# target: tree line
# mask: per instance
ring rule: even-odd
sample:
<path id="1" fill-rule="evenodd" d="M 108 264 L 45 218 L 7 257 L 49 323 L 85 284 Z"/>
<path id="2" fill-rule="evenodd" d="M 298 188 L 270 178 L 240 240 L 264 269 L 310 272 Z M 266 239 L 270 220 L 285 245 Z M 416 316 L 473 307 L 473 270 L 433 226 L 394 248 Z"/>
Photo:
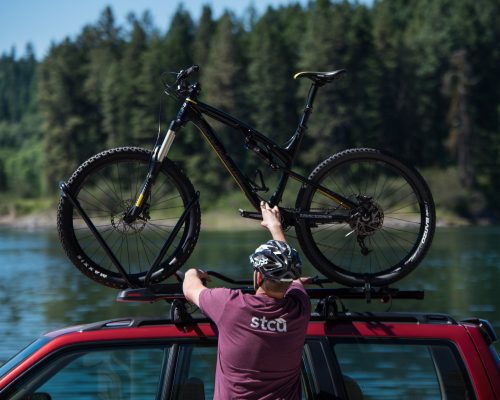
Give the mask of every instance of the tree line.
<path id="1" fill-rule="evenodd" d="M 148 11 L 141 16 L 129 15 L 126 26 L 117 26 L 111 9 L 106 8 L 96 23 L 84 27 L 77 37 L 53 44 L 45 58 L 37 63 L 29 46 L 24 56 L 17 59 L 14 52 L 0 56 L 0 193 L 26 197 L 39 197 L 57 193 L 57 182 L 64 180 L 87 158 L 105 149 L 120 146 L 152 147 L 158 132 L 159 95 L 164 88 L 159 76 L 165 71 L 179 71 L 197 63 L 201 72 L 193 79 L 202 85 L 200 99 L 250 124 L 279 143 L 284 143 L 295 131 L 311 82 L 293 80 L 294 73 L 305 70 L 328 71 L 344 68 L 349 72 L 347 78 L 324 87 L 319 93 L 297 163 L 298 168 L 306 173 L 327 157 L 341 150 L 354 147 L 372 147 L 386 149 L 403 157 L 416 166 L 437 171 L 455 167 L 463 187 L 481 196 L 489 213 L 499 213 L 497 182 L 500 177 L 500 23 L 500 2 L 496 0 L 376 0 L 372 7 L 344 1 L 316 0 L 306 7 L 296 4 L 267 9 L 261 16 L 250 10 L 240 19 L 228 10 L 216 20 L 209 6 L 204 6 L 198 22 L 180 5 L 166 29 L 154 26 Z M 199 132 L 190 125 L 178 135 L 169 157 L 178 162 L 204 196 L 217 197 L 221 190 L 231 191 L 237 188 L 215 154 Z M 244 151 L 242 135 L 214 121 L 214 127 L 244 171 L 251 177 L 257 159 Z M 164 130 L 175 116 L 179 106 L 164 96 L 161 115 Z M 164 75 L 166 81 L 173 81 L 173 75 Z"/>

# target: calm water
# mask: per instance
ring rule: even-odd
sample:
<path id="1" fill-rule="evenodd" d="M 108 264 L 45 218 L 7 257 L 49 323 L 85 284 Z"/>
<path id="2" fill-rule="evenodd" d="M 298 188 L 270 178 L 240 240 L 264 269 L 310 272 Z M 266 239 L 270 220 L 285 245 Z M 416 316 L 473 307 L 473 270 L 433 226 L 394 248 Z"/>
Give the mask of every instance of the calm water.
<path id="1" fill-rule="evenodd" d="M 0 365 L 44 332 L 64 326 L 113 318 L 142 315 L 157 315 L 169 312 L 169 306 L 164 303 L 146 304 L 120 303 L 116 302 L 117 291 L 97 284 L 82 275 L 67 259 L 62 249 L 55 231 L 43 231 L 31 232 L 11 230 L 0 230 L 0 345 Z M 450 314 L 458 320 L 469 317 L 477 317 L 489 320 L 500 334 L 500 300 L 498 285 L 500 281 L 500 227 L 467 227 L 463 228 L 438 228 L 432 248 L 422 265 L 411 275 L 395 286 L 404 289 L 425 289 L 426 299 L 422 301 L 406 300 L 395 301 L 392 311 L 442 312 Z M 258 245 L 269 239 L 268 234 L 263 230 L 247 232 L 202 232 L 197 246 L 186 267 L 216 270 L 222 273 L 243 279 L 251 277 L 252 271 L 247 257 Z M 383 311 L 387 306 L 375 301 L 370 306 L 361 301 L 347 301 L 346 306 L 354 311 Z M 317 275 L 315 271 L 305 259 L 305 276 Z M 223 285 L 216 281 L 211 286 Z"/>

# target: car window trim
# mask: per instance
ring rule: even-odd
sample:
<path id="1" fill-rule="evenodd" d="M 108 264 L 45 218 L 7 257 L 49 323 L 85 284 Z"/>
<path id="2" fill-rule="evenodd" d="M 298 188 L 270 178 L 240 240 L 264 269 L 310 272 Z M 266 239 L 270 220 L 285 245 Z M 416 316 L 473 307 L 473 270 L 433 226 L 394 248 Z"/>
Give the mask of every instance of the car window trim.
<path id="1" fill-rule="evenodd" d="M 180 345 L 177 343 L 173 343 L 171 348 L 164 382 L 163 383 L 163 389 L 162 393 L 161 400 L 167 400 L 171 398 L 171 394 L 177 361 L 178 358 Z"/>
<path id="2" fill-rule="evenodd" d="M 316 378 L 319 385 L 320 391 L 327 392 L 328 388 L 326 387 L 328 383 L 332 386 L 335 392 L 335 396 L 339 399 L 347 399 L 347 396 L 345 392 L 344 387 L 340 378 L 340 368 L 335 359 L 327 338 L 323 336 L 307 336 L 306 343 L 313 341 L 319 342 L 322 350 L 322 354 L 327 365 L 330 382 L 326 382 L 321 379 Z M 317 358 L 312 355 L 312 360 L 314 364 L 314 374 L 319 369 Z"/>

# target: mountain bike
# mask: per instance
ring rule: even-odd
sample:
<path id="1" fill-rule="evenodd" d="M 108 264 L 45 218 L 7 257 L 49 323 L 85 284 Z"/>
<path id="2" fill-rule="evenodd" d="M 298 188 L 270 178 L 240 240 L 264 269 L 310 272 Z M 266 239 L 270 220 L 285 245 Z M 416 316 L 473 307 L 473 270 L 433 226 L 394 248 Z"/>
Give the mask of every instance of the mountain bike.
<path id="1" fill-rule="evenodd" d="M 245 123 L 199 100 L 200 84 L 187 81 L 198 72 L 198 65 L 176 74 L 176 81 L 163 90 L 182 104 L 177 117 L 171 122 L 161 145 L 156 143 L 152 151 L 135 147 L 125 147 L 108 150 L 94 156 L 82 164 L 70 177 L 67 186 L 94 224 L 103 239 L 98 242 L 66 196 L 61 197 L 57 215 L 59 237 L 68 256 L 77 268 L 94 281 L 110 287 L 123 288 L 129 285 L 113 266 L 113 261 L 103 248 L 104 241 L 135 282 L 160 282 L 173 274 L 187 261 L 197 242 L 201 221 L 199 204 L 190 204 L 188 213 L 182 217 L 182 225 L 170 240 L 172 251 L 158 252 L 196 192 L 184 172 L 167 156 L 176 135 L 187 123 L 192 123 L 200 130 L 256 211 L 240 211 L 242 217 L 260 219 L 260 192 L 268 192 L 261 170 L 257 170 L 252 180 L 242 172 L 204 116 L 208 116 L 232 128 L 241 134 L 246 148 L 255 153 L 271 170 L 281 174 L 279 183 L 267 201 L 271 206 L 280 205 L 289 177 L 302 183 L 294 208 L 280 208 L 284 230 L 294 228 L 303 253 L 314 267 L 328 278 L 347 286 L 387 286 L 406 276 L 416 268 L 429 250 L 434 234 L 436 221 L 434 202 L 429 188 L 417 170 L 397 156 L 382 150 L 363 148 L 345 150 L 324 160 L 306 178 L 292 170 L 317 95 L 321 88 L 346 75 L 346 70 L 298 73 L 294 78 L 309 78 L 312 82 L 303 113 L 295 133 L 286 144 L 280 145 Z M 156 263 L 154 271 L 145 278 L 153 259 Z"/>

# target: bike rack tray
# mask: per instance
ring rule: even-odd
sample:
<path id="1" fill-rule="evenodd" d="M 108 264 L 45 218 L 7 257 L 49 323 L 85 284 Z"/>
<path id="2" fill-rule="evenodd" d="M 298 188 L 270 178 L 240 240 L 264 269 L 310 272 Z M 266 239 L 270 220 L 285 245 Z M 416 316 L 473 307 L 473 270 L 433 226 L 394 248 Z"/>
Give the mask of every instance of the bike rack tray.
<path id="1" fill-rule="evenodd" d="M 126 302 L 155 302 L 159 300 L 163 300 L 170 301 L 174 299 L 185 299 L 182 288 L 182 283 L 169 283 L 165 284 L 152 284 L 145 288 L 131 288 L 124 290 L 118 294 L 117 301 Z M 330 296 L 336 297 L 340 299 L 366 299 L 366 294 L 363 288 L 304 288 L 311 299 L 324 299 Z M 372 299 L 379 299 L 384 303 L 388 303 L 391 299 L 401 299 L 424 300 L 424 291 L 420 290 L 408 291 L 400 290 L 396 288 L 376 288 L 372 287 L 371 296 Z M 231 288 L 240 290 L 246 294 L 255 294 L 255 290 L 251 287 Z M 207 271 L 208 275 L 216 277 L 221 274 L 212 271 Z"/>
<path id="2" fill-rule="evenodd" d="M 148 302 L 152 303 L 160 300 L 164 300 L 171 304 L 170 315 L 171 320 L 176 324 L 186 323 L 193 319 L 187 308 L 188 302 L 183 293 L 182 284 L 184 273 L 178 270 L 175 275 L 179 282 L 163 284 L 153 284 L 145 288 L 130 288 L 118 293 L 117 301 L 124 302 Z M 310 298 L 320 300 L 310 318 L 321 320 L 350 321 L 353 313 L 349 313 L 342 302 L 343 299 L 367 299 L 366 287 L 340 288 L 324 288 L 309 288 L 305 289 Z M 369 297 L 375 299 L 380 299 L 382 303 L 392 302 L 393 299 L 404 299 L 423 300 L 425 291 L 403 291 L 396 288 L 382 287 L 369 287 Z M 207 274 L 233 284 L 253 284 L 253 280 L 235 280 L 214 271 L 207 271 Z M 252 286 L 235 288 L 246 294 L 256 294 Z M 313 278 L 313 284 L 320 285 L 330 280 Z M 337 301 L 342 305 L 342 312 L 339 312 Z M 366 319 L 371 320 L 373 312 Z"/>
<path id="3" fill-rule="evenodd" d="M 338 320 L 341 315 L 345 315 L 348 311 L 342 303 L 342 299 L 367 299 L 380 299 L 382 303 L 391 303 L 389 309 L 391 308 L 393 299 L 404 299 L 423 300 L 425 291 L 402 291 L 396 288 L 382 287 L 366 287 L 338 288 L 305 288 L 306 292 L 311 299 L 319 299 L 314 315 L 327 320 Z M 164 300 L 172 304 L 170 311 L 171 320 L 175 323 L 184 323 L 193 318 L 186 310 L 187 300 L 183 294 L 182 283 L 184 276 L 184 272 L 178 271 L 173 275 L 180 282 L 163 284 L 152 284 L 145 288 L 130 288 L 118 293 L 117 301 L 124 302 L 148 302 L 152 303 L 160 300 Z M 253 280 L 235 280 L 214 271 L 207 271 L 208 275 L 232 284 L 253 285 Z M 255 294 L 254 287 L 245 287 L 234 288 L 246 294 Z M 315 277 L 312 284 L 320 285 L 331 281 L 327 279 L 319 279 Z M 342 304 L 342 313 L 339 313 L 337 301 Z"/>

